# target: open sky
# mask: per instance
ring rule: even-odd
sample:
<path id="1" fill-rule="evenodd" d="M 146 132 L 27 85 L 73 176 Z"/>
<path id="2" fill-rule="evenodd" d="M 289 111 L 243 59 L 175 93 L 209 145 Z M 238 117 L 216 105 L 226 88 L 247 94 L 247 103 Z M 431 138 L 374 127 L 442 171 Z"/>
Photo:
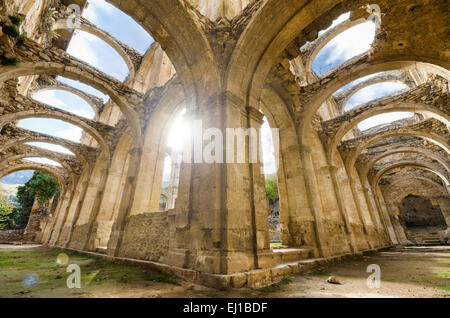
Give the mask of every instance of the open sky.
<path id="1" fill-rule="evenodd" d="M 90 0 L 88 8 L 83 12 L 83 16 L 124 43 L 144 54 L 154 41 L 148 33 L 128 16 L 103 0 Z M 353 57 L 369 50 L 375 35 L 375 25 L 369 22 L 358 25 L 344 32 L 327 44 L 318 55 L 313 64 L 313 70 L 319 76 L 340 64 Z M 92 65 L 105 73 L 123 81 L 128 75 L 127 66 L 115 50 L 98 38 L 82 31 L 76 31 L 68 47 L 68 53 Z M 49 90 L 38 93 L 34 96 L 37 100 L 88 118 L 94 118 L 94 112 L 84 100 L 70 93 L 56 90 Z M 75 126 L 59 120 L 34 118 L 19 121 L 20 127 L 52 135 L 78 142 L 81 137 L 81 129 Z M 404 84 L 384 83 L 368 87 L 355 94 L 347 104 L 346 109 L 350 109 L 373 99 L 394 93 L 405 88 Z M 270 127 L 266 120 L 262 129 L 265 173 L 270 174 L 276 171 Z M 381 115 L 367 120 L 359 125 L 360 129 L 367 129 L 373 126 L 412 115 L 408 113 L 398 113 Z M 169 146 L 178 147 L 183 135 L 182 115 L 175 123 L 168 142 Z M 109 98 L 95 89 L 79 82 L 60 77 L 61 81 L 99 97 L 105 101 Z M 349 14 L 344 14 L 335 20 L 331 28 L 349 19 Z M 39 146 L 49 149 L 68 152 L 54 146 L 40 143 Z M 168 160 L 163 178 L 167 181 L 170 171 L 170 163 Z M 361 79 L 346 86 L 355 85 Z M 324 34 L 329 29 L 319 32 Z"/>

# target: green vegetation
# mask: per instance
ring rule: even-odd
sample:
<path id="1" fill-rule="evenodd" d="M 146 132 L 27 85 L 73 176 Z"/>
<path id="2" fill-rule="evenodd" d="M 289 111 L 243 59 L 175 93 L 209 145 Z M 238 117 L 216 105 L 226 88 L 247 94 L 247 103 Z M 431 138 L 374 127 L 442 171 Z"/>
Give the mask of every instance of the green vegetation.
<path id="1" fill-rule="evenodd" d="M 22 18 L 18 16 L 10 16 L 10 19 L 13 24 L 17 26 L 20 26 L 23 22 Z"/>
<path id="2" fill-rule="evenodd" d="M 20 34 L 20 32 L 17 26 L 13 25 L 11 26 L 3 26 L 2 30 L 3 30 L 4 33 L 11 37 L 15 38 L 19 38 Z"/>
<path id="3" fill-rule="evenodd" d="M 13 213 L 13 206 L 9 204 L 8 200 L 6 196 L 0 193 L 0 230 L 5 228 L 8 222 L 8 221 L 7 217 L 11 214 Z"/>
<path id="4" fill-rule="evenodd" d="M 170 278 L 167 274 L 158 273 L 147 270 L 143 270 L 137 266 L 131 266 L 123 265 L 89 255 L 70 251 L 63 251 L 56 249 L 39 249 L 24 251 L 0 251 L 0 298 L 7 297 L 71 297 L 83 295 L 95 295 L 99 297 L 104 296 L 113 289 L 141 288 L 142 290 L 154 285 L 159 289 L 168 283 L 174 284 L 175 280 Z M 78 264 L 81 269 L 81 289 L 67 289 L 66 281 L 71 273 L 66 273 L 67 265 L 59 265 L 56 261 L 59 253 L 66 253 L 69 257 L 69 264 Z M 23 275 L 31 273 L 39 277 L 39 284 L 34 288 L 26 289 L 22 284 Z M 154 278 L 152 283 L 148 282 L 150 278 Z"/>
<path id="5" fill-rule="evenodd" d="M 179 284 L 173 278 L 169 276 L 165 273 L 159 273 L 157 274 L 150 274 L 145 277 L 145 280 L 149 281 L 162 282 L 173 284 Z"/>
<path id="6" fill-rule="evenodd" d="M 17 65 L 18 61 L 19 62 L 18 58 L 14 57 L 13 58 L 9 58 L 3 57 L 2 60 L 2 65 L 7 66 L 13 66 Z"/>
<path id="7" fill-rule="evenodd" d="M 280 291 L 283 286 L 291 284 L 295 278 L 295 276 L 288 275 L 284 275 L 280 282 L 279 283 L 275 283 L 265 287 L 261 288 L 260 291 L 266 293 L 272 293 L 278 291 Z"/>
<path id="8" fill-rule="evenodd" d="M 277 180 L 277 176 L 274 174 L 270 175 L 266 175 L 266 195 L 270 203 L 272 203 L 276 202 L 279 198 L 278 185 Z"/>
<path id="9" fill-rule="evenodd" d="M 26 227 L 31 210 L 36 199 L 42 204 L 48 202 L 54 195 L 60 191 L 60 186 L 56 179 L 45 173 L 39 171 L 35 171 L 32 178 L 23 186 L 18 187 L 17 192 L 17 200 L 20 206 L 15 208 L 6 218 L 7 228 L 12 229 L 22 229 Z"/>

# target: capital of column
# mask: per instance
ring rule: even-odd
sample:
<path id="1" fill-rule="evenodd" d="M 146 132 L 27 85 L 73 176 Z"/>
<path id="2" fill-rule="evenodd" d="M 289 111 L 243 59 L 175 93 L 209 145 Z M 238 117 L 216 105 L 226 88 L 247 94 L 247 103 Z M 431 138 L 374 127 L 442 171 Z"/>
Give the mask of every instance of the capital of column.
<path id="1" fill-rule="evenodd" d="M 263 123 L 264 114 L 262 113 L 257 109 L 253 107 L 248 106 L 246 109 L 247 109 L 247 111 L 249 118 L 250 119 L 254 121 L 260 125 L 264 124 Z"/>

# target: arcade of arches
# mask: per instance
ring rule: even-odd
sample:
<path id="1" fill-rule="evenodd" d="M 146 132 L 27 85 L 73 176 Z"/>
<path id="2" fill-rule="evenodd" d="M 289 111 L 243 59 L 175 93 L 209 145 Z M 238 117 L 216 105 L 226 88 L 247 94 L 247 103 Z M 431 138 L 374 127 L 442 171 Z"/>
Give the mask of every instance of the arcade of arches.
<path id="1" fill-rule="evenodd" d="M 351 58 L 319 76 L 311 68 L 318 51 L 339 34 L 367 20 L 371 14 L 366 0 L 107 0 L 111 4 L 133 19 L 156 40 L 144 55 L 83 18 L 72 26 L 65 6 L 73 2 L 85 7 L 85 1 L 1 0 L 0 5 L 0 154 L 0 178 L 19 170 L 40 170 L 52 174 L 61 183 L 61 193 L 49 204 L 32 215 L 32 240 L 45 245 L 106 254 L 115 257 L 143 260 L 186 279 L 215 287 L 263 286 L 316 262 L 401 245 L 436 243 L 447 244 L 450 220 L 450 109 L 449 102 L 450 50 L 448 43 L 450 12 L 447 1 L 376 0 L 382 14 L 370 51 Z M 268 208 L 261 163 L 189 163 L 178 160 L 179 154 L 167 146 L 168 133 L 182 110 L 187 121 L 202 120 L 203 128 L 260 128 L 265 116 L 271 128 L 279 129 L 279 165 L 276 173 L 279 193 L 279 222 L 281 247 L 270 247 Z M 122 82 L 65 52 L 74 27 L 98 36 L 120 54 L 129 69 L 129 76 Z M 32 99 L 35 91 L 61 89 L 79 96 L 92 107 L 96 117 L 89 119 Z M 84 134 L 79 143 L 17 127 L 18 121 L 30 118 L 58 119 L 81 128 Z M 405 90 L 348 109 L 344 105 L 360 90 L 382 82 L 405 83 Z M 375 115 L 408 111 L 412 116 L 363 130 L 357 126 Z M 93 87 L 110 98 L 106 101 L 60 81 L 61 76 Z M 66 147 L 74 156 L 33 147 L 29 142 L 44 142 Z M 171 178 L 166 187 L 162 181 L 164 166 L 168 154 L 172 160 Z M 26 161 L 26 157 L 44 157 L 60 163 L 58 167 Z M 334 20 L 349 11 L 348 20 L 332 26 Z M 52 4 L 55 24 L 49 28 L 48 11 Z M 17 15 L 24 21 L 19 27 L 14 25 Z M 15 35 L 12 29 L 27 33 L 27 37 Z"/>

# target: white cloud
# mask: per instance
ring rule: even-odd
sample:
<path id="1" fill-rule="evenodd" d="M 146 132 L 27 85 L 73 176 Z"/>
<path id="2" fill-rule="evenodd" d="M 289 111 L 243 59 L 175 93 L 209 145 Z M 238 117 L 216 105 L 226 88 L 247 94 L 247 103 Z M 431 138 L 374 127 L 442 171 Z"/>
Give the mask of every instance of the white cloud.
<path id="1" fill-rule="evenodd" d="M 76 30 L 72 38 L 68 47 L 67 52 L 73 56 L 88 63 L 92 65 L 99 65 L 99 60 L 96 52 L 95 47 L 96 42 L 101 41 L 97 37 L 89 33 L 82 31 Z"/>
<path id="2" fill-rule="evenodd" d="M 55 91 L 51 90 L 42 90 L 44 91 L 40 91 L 36 92 L 33 96 L 33 100 L 34 99 L 40 102 L 45 103 L 52 106 L 61 108 L 67 106 L 64 101 L 63 101 L 59 98 L 56 96 Z"/>
<path id="3" fill-rule="evenodd" d="M 347 60 L 355 56 L 363 53 L 369 50 L 374 39 L 376 28 L 375 24 L 371 22 L 366 22 L 351 28 L 338 36 L 328 43 L 324 49 L 328 49 L 329 55 L 325 63 L 330 64 L 334 63 L 339 60 Z"/>
<path id="4" fill-rule="evenodd" d="M 333 21 L 332 25 L 326 29 L 319 32 L 318 34 L 319 36 L 338 25 L 346 21 L 350 18 L 350 12 L 343 14 Z"/>
<path id="5" fill-rule="evenodd" d="M 115 8 L 109 4 L 102 0 L 90 0 L 92 1 L 88 1 L 89 5 L 82 15 L 87 19 L 96 24 L 98 24 L 99 21 L 98 16 L 100 12 L 103 12 L 109 14 L 113 14 Z"/>
<path id="6" fill-rule="evenodd" d="M 363 104 L 381 97 L 389 95 L 404 89 L 408 89 L 408 86 L 402 83 L 384 82 L 386 83 L 379 83 L 372 85 L 360 90 L 354 95 L 350 99 L 345 106 L 345 112 L 359 105 Z"/>
<path id="7" fill-rule="evenodd" d="M 82 134 L 82 129 L 74 126 L 74 127 L 69 129 L 57 131 L 57 137 L 63 138 L 69 140 L 76 142 L 79 142 L 81 138 Z"/>

